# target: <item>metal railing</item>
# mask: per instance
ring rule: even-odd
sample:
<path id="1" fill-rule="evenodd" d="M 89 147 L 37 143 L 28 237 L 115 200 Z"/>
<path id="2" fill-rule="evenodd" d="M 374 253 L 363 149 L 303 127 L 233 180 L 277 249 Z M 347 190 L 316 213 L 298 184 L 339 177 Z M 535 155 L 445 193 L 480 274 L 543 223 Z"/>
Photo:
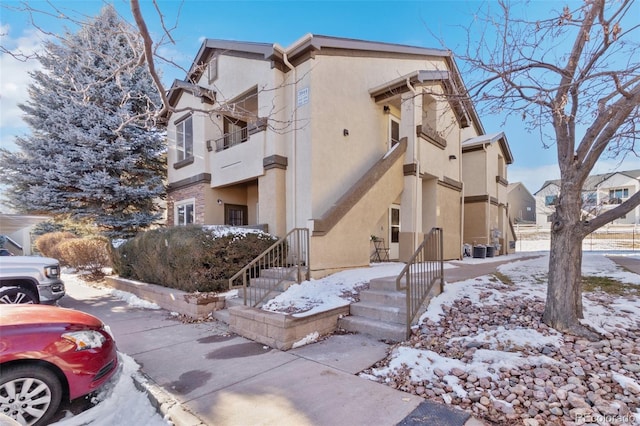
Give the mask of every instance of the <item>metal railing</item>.
<path id="1" fill-rule="evenodd" d="M 640 225 L 636 224 L 609 224 L 589 234 L 583 239 L 582 246 L 583 251 L 636 251 L 640 250 Z M 531 251 L 550 250 L 551 231 L 549 226 L 545 226 L 524 224 L 514 224 L 514 230 L 516 238 L 515 247 L 516 251 Z"/>
<path id="2" fill-rule="evenodd" d="M 412 256 L 396 279 L 396 289 L 400 291 L 405 289 L 406 295 L 406 338 L 409 338 L 411 331 L 411 326 L 426 298 L 432 290 L 435 284 L 439 284 L 439 292 L 443 291 L 444 282 L 443 241 L 443 235 L 442 228 L 432 228 L 430 232 L 425 236 L 423 241 Z"/>
<path id="3" fill-rule="evenodd" d="M 249 133 L 248 132 L 248 127 L 244 127 L 237 131 L 230 133 L 225 134 L 222 138 L 215 140 L 216 152 L 218 152 L 247 141 Z"/>
<path id="4" fill-rule="evenodd" d="M 256 307 L 266 300 L 268 295 L 286 281 L 294 281 L 298 283 L 309 279 L 309 230 L 305 228 L 295 228 L 249 263 L 229 279 L 229 289 L 242 289 L 242 295 L 245 305 Z"/>
<path id="5" fill-rule="evenodd" d="M 234 146 L 248 141 L 250 136 L 256 133 L 266 130 L 268 125 L 268 122 L 266 118 L 259 118 L 254 122 L 250 122 L 244 127 L 234 132 L 224 134 L 221 138 L 214 140 L 215 148 L 216 152 L 222 151 Z M 209 148 L 212 142 L 207 141 L 209 152 L 213 147 Z"/>

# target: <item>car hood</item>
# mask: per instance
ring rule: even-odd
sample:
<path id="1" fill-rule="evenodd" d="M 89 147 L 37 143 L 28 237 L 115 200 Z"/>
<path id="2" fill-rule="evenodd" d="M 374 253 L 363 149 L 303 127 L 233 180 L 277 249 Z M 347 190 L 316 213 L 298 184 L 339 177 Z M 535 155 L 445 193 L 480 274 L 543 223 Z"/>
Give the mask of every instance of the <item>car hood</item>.
<path id="1" fill-rule="evenodd" d="M 59 263 L 57 259 L 47 257 L 35 256 L 0 256 L 0 264 L 5 263 L 15 265 L 28 265 L 32 264 L 41 265 L 48 264 L 55 265 Z"/>
<path id="2" fill-rule="evenodd" d="M 75 324 L 98 328 L 102 326 L 102 322 L 98 318 L 83 312 L 75 310 L 46 305 L 17 304 L 13 305 L 5 304 L 7 305 L 0 305 L 0 326 L 37 324 L 41 325 L 48 324 Z"/>

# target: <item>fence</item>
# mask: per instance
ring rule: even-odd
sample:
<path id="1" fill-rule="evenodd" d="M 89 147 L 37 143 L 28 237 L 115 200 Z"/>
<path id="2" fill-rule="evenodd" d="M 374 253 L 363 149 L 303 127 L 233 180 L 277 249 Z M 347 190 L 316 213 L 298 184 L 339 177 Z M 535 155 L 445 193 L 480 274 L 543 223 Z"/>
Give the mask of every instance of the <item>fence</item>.
<path id="1" fill-rule="evenodd" d="M 608 225 L 597 230 L 585 237 L 583 241 L 583 251 L 640 251 L 640 225 Z M 549 250 L 550 246 L 550 228 L 537 225 L 529 225 L 515 224 L 516 238 L 516 251 L 528 251 Z"/>

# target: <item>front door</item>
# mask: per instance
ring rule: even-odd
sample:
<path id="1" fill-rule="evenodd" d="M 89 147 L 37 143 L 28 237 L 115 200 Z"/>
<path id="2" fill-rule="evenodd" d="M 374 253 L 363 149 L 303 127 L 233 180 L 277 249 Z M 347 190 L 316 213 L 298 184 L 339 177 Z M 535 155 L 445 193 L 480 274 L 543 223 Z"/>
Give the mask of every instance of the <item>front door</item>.
<path id="1" fill-rule="evenodd" d="M 248 225 L 248 210 L 247 206 L 229 204 L 225 204 L 225 225 L 238 226 Z"/>
<path id="2" fill-rule="evenodd" d="M 397 260 L 399 257 L 399 245 L 400 223 L 400 205 L 392 205 L 389 210 L 389 258 L 392 260 Z"/>

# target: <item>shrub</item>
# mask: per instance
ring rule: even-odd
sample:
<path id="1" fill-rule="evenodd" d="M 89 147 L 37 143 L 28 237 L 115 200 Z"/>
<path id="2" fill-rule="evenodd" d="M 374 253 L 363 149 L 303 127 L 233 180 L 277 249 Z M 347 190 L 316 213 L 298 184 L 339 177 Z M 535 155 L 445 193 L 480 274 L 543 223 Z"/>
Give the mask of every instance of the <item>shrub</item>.
<path id="1" fill-rule="evenodd" d="M 223 291 L 227 289 L 228 279 L 254 258 L 274 243 L 277 239 L 269 234 L 237 228 L 222 228 L 194 226 L 150 230 L 143 233 L 112 250 L 112 260 L 115 273 L 123 277 L 191 292 Z"/>
<path id="2" fill-rule="evenodd" d="M 43 256 L 57 259 L 62 265 L 68 265 L 59 250 L 58 245 L 64 240 L 77 238 L 75 235 L 69 232 L 50 232 L 52 233 L 47 233 L 39 237 L 36 241 L 36 246 L 38 250 Z"/>
<path id="3" fill-rule="evenodd" d="M 111 262 L 108 248 L 109 242 L 107 239 L 98 237 L 92 237 L 88 238 L 81 238 L 65 239 L 57 246 L 59 251 L 69 266 L 76 269 L 89 272 L 95 278 L 100 278 L 105 275 L 103 269 L 111 266 Z"/>
<path id="4" fill-rule="evenodd" d="M 41 236 L 49 233 L 60 232 L 69 232 L 78 237 L 93 236 L 99 234 L 99 229 L 91 222 L 87 220 L 70 219 L 69 217 L 61 216 L 56 216 L 56 218 L 41 222 L 35 225 L 34 226 L 31 233 L 36 236 Z"/>

